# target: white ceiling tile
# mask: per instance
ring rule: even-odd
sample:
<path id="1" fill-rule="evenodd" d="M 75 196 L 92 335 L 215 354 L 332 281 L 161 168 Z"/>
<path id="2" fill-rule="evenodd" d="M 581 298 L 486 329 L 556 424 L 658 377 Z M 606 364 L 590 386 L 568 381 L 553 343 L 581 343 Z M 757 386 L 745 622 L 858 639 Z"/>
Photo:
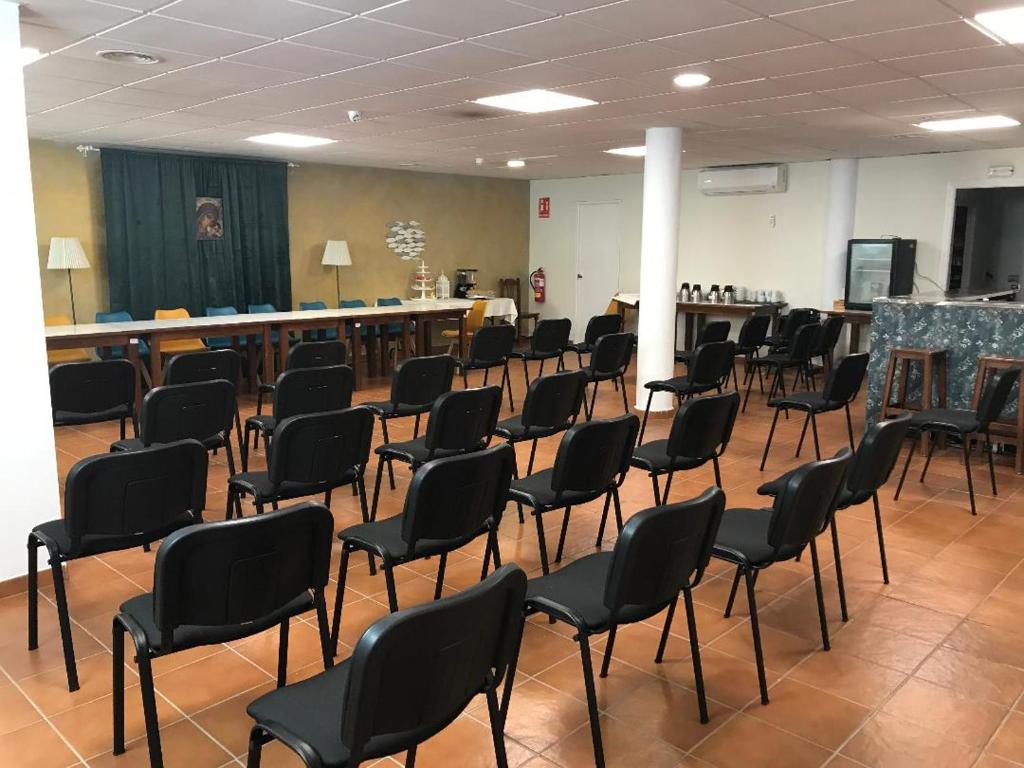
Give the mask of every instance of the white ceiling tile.
<path id="1" fill-rule="evenodd" d="M 554 13 L 572 13 L 608 4 L 612 2 L 625 0 L 509 0 L 516 4 Z"/>
<path id="2" fill-rule="evenodd" d="M 818 41 L 813 36 L 769 19 L 757 19 L 725 26 L 661 38 L 656 41 L 658 45 L 672 48 L 688 55 L 692 61 L 727 58 L 810 44 Z"/>
<path id="3" fill-rule="evenodd" d="M 116 63 L 103 60 L 96 57 L 80 58 L 64 54 L 53 54 L 29 65 L 25 71 L 34 75 L 46 75 L 85 80 L 113 85 L 126 84 L 151 77 L 165 71 L 186 65 L 179 63 L 161 62 L 155 65 L 142 66 Z"/>
<path id="4" fill-rule="evenodd" d="M 275 38 L 298 34 L 345 18 L 347 14 L 321 8 L 312 5 L 291 3 L 286 0 L 221 0 L 217 3 L 206 0 L 181 0 L 157 11 L 160 15 L 181 20 Z"/>
<path id="5" fill-rule="evenodd" d="M 574 19 L 641 40 L 646 40 L 743 21 L 755 18 L 754 14 L 725 0 L 705 0 L 688 3 L 681 7 L 679 0 L 630 0 L 573 15 Z"/>
<path id="6" fill-rule="evenodd" d="M 870 62 L 868 63 L 781 77 L 776 81 L 804 90 L 816 90 L 820 91 L 865 85 L 903 79 L 903 74 L 878 63 Z"/>
<path id="7" fill-rule="evenodd" d="M 140 17 L 101 36 L 105 40 L 124 42 L 132 45 L 179 51 L 209 57 L 226 56 L 265 42 L 268 38 L 179 21 L 153 15 Z"/>
<path id="8" fill-rule="evenodd" d="M 389 58 L 427 49 L 453 41 L 455 38 L 407 28 L 361 17 L 352 18 L 293 38 L 293 42 L 375 58 Z"/>
<path id="9" fill-rule="evenodd" d="M 865 62 L 866 58 L 858 53 L 824 42 L 724 59 L 726 63 L 753 76 L 761 76 L 774 77 L 835 68 Z"/>
<path id="10" fill-rule="evenodd" d="M 958 20 L 958 14 L 938 0 L 848 0 L 779 16 L 779 21 L 794 27 L 827 39 L 832 39 L 880 32 L 907 27 L 912 27 Z"/>
<path id="11" fill-rule="evenodd" d="M 971 26 L 961 21 L 956 21 L 921 27 L 917 27 L 839 39 L 838 44 L 870 58 L 879 60 L 979 47 L 989 47 L 997 45 L 994 41 Z"/>
<path id="12" fill-rule="evenodd" d="M 828 98 L 846 106 L 862 107 L 866 108 L 873 104 L 939 96 L 944 96 L 939 89 L 919 79 L 911 78 L 828 90 L 822 91 Z"/>
<path id="13" fill-rule="evenodd" d="M 674 87 L 670 84 L 660 84 L 641 83 L 624 78 L 607 78 L 585 83 L 571 85 L 573 95 L 598 101 L 615 100 L 667 93 L 673 91 Z"/>
<path id="14" fill-rule="evenodd" d="M 1018 87 L 1024 85 L 1024 64 L 949 73 L 925 77 L 926 80 L 946 92 L 954 95 L 974 92 Z"/>
<path id="15" fill-rule="evenodd" d="M 307 3 L 353 14 L 362 13 L 375 10 L 387 5 L 393 4 L 397 0 L 289 0 L 301 4 Z"/>
<path id="16" fill-rule="evenodd" d="M 50 52 L 64 47 L 81 39 L 84 34 L 71 30 L 62 30 L 40 25 L 26 23 L 22 22 L 20 26 L 22 46 L 34 47 L 43 52 Z"/>
<path id="17" fill-rule="evenodd" d="M 552 17 L 552 13 L 538 10 L 500 0 L 409 0 L 368 14 L 369 18 L 382 20 L 421 30 L 463 38 L 484 34 L 522 25 Z"/>
<path id="18" fill-rule="evenodd" d="M 544 62 L 488 73 L 479 77 L 497 85 L 498 90 L 492 90 L 491 95 L 504 92 L 500 86 L 512 86 L 518 90 L 537 88 L 553 88 L 560 89 L 572 84 L 590 81 L 601 78 L 601 74 L 577 68 L 561 62 Z"/>
<path id="19" fill-rule="evenodd" d="M 610 76 L 628 76 L 654 70 L 659 70 L 671 67 L 679 67 L 700 61 L 705 61 L 708 57 L 695 58 L 691 55 L 652 43 L 636 43 L 628 45 L 574 56 L 558 60 L 563 64 Z"/>
<path id="20" fill-rule="evenodd" d="M 337 72 L 371 62 L 371 58 L 308 46 L 285 41 L 272 43 L 228 57 L 228 61 L 286 70 L 308 75 L 319 75 Z"/>
<path id="21" fill-rule="evenodd" d="M 194 93 L 182 94 L 170 94 L 130 87 L 120 87 L 92 98 L 90 101 L 97 101 L 115 104 L 142 106 L 161 106 L 166 110 L 179 109 L 192 106 L 206 100 L 203 96 Z"/>
<path id="22" fill-rule="evenodd" d="M 963 94 L 957 99 L 979 110 L 1003 113 L 1014 112 L 1019 112 L 1024 104 L 1024 86 Z"/>
<path id="23" fill-rule="evenodd" d="M 380 92 L 405 89 L 444 81 L 454 77 L 450 75 L 402 65 L 398 63 L 385 61 L 367 65 L 340 73 L 336 76 L 343 81 L 369 86 Z"/>
<path id="24" fill-rule="evenodd" d="M 885 117 L 896 118 L 923 118 L 935 116 L 950 115 L 957 113 L 974 111 L 974 108 L 961 99 L 949 96 L 930 96 L 932 97 L 903 100 L 870 105 L 867 109 L 873 114 Z"/>
<path id="25" fill-rule="evenodd" d="M 731 0 L 737 5 L 763 15 L 771 15 L 817 7 L 830 2 L 836 2 L 836 0 Z"/>
<path id="26" fill-rule="evenodd" d="M 991 46 L 985 47 L 891 59 L 885 61 L 887 66 L 913 76 L 922 76 L 1024 63 L 1024 53 L 1012 46 Z"/>
<path id="27" fill-rule="evenodd" d="M 540 58 L 558 58 L 627 44 L 636 40 L 628 36 L 575 21 L 574 17 L 563 17 L 477 38 L 477 43 Z"/>
<path id="28" fill-rule="evenodd" d="M 482 46 L 469 42 L 459 42 L 401 57 L 397 61 L 404 65 L 422 68 L 453 75 L 470 76 L 507 68 L 533 63 L 534 59 L 523 55 Z"/>
<path id="29" fill-rule="evenodd" d="M 76 39 L 99 32 L 112 26 L 128 21 L 137 16 L 136 11 L 111 5 L 91 3 L 84 0 L 27 0 L 19 5 L 19 16 L 22 22 L 47 27 L 76 35 Z"/>

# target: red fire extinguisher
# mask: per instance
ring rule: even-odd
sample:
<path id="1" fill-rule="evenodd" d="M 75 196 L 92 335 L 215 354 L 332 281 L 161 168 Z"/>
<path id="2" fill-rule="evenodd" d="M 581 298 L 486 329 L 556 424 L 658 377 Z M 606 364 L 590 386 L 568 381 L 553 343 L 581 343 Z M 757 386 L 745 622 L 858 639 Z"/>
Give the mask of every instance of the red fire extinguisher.
<path id="1" fill-rule="evenodd" d="M 534 297 L 534 301 L 538 303 L 545 303 L 546 284 L 545 277 L 543 268 L 539 268 L 530 274 L 530 282 L 533 289 Z"/>

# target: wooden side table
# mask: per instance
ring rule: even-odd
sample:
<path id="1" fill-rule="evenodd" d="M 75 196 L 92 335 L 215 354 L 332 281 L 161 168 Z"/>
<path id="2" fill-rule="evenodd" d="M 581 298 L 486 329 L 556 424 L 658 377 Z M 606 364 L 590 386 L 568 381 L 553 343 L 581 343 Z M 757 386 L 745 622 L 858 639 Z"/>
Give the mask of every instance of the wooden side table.
<path id="1" fill-rule="evenodd" d="M 885 419 L 892 415 L 900 415 L 892 410 L 925 410 L 935 407 L 942 408 L 946 406 L 947 389 L 946 373 L 947 349 L 895 347 L 891 349 L 884 383 L 881 407 L 881 417 Z M 908 405 L 906 399 L 911 367 L 914 362 L 920 363 L 922 368 L 922 396 L 920 406 Z M 891 402 L 892 389 L 897 375 L 899 379 L 897 400 L 895 404 Z M 934 393 L 937 397 L 937 403 L 933 398 L 933 378 L 936 385 Z"/>
<path id="2" fill-rule="evenodd" d="M 1024 469 L 1024 411 L 1024 387 L 1019 387 L 1016 420 L 1002 419 L 992 422 L 990 429 L 990 433 L 1001 437 L 1016 446 L 1015 471 L 1020 475 Z M 1011 368 L 1024 368 L 1024 358 L 1015 358 L 992 355 L 983 355 L 978 358 L 975 384 L 971 403 L 973 409 L 978 407 L 985 384 L 989 376 L 1000 370 Z"/>

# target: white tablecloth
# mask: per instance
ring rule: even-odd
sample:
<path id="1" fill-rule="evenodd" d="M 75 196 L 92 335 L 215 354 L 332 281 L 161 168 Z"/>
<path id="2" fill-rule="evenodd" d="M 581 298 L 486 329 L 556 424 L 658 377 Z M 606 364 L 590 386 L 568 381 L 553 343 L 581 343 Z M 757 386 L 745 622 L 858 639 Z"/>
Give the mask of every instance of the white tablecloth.
<path id="1" fill-rule="evenodd" d="M 513 325 L 516 323 L 518 316 L 518 310 L 513 300 L 509 298 L 500 298 L 478 297 L 487 300 L 487 306 L 485 312 L 485 318 L 500 318 Z M 476 297 L 467 297 L 470 298 L 478 298 Z"/>

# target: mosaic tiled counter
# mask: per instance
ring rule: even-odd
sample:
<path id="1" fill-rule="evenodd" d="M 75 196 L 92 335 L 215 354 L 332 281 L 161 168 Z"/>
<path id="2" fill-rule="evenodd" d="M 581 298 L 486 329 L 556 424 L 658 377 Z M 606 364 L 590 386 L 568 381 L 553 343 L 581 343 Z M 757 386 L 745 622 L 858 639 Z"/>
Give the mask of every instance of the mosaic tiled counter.
<path id="1" fill-rule="evenodd" d="M 874 422 L 879 415 L 884 381 L 890 350 L 894 347 L 940 348 L 947 350 L 947 407 L 970 408 L 978 357 L 986 353 L 1009 357 L 1024 357 L 1024 304 L 1010 302 L 962 301 L 937 300 L 932 298 L 901 297 L 874 301 L 871 328 L 871 352 L 866 410 L 868 420 Z M 915 366 L 908 386 L 908 401 L 920 400 L 920 366 Z"/>

